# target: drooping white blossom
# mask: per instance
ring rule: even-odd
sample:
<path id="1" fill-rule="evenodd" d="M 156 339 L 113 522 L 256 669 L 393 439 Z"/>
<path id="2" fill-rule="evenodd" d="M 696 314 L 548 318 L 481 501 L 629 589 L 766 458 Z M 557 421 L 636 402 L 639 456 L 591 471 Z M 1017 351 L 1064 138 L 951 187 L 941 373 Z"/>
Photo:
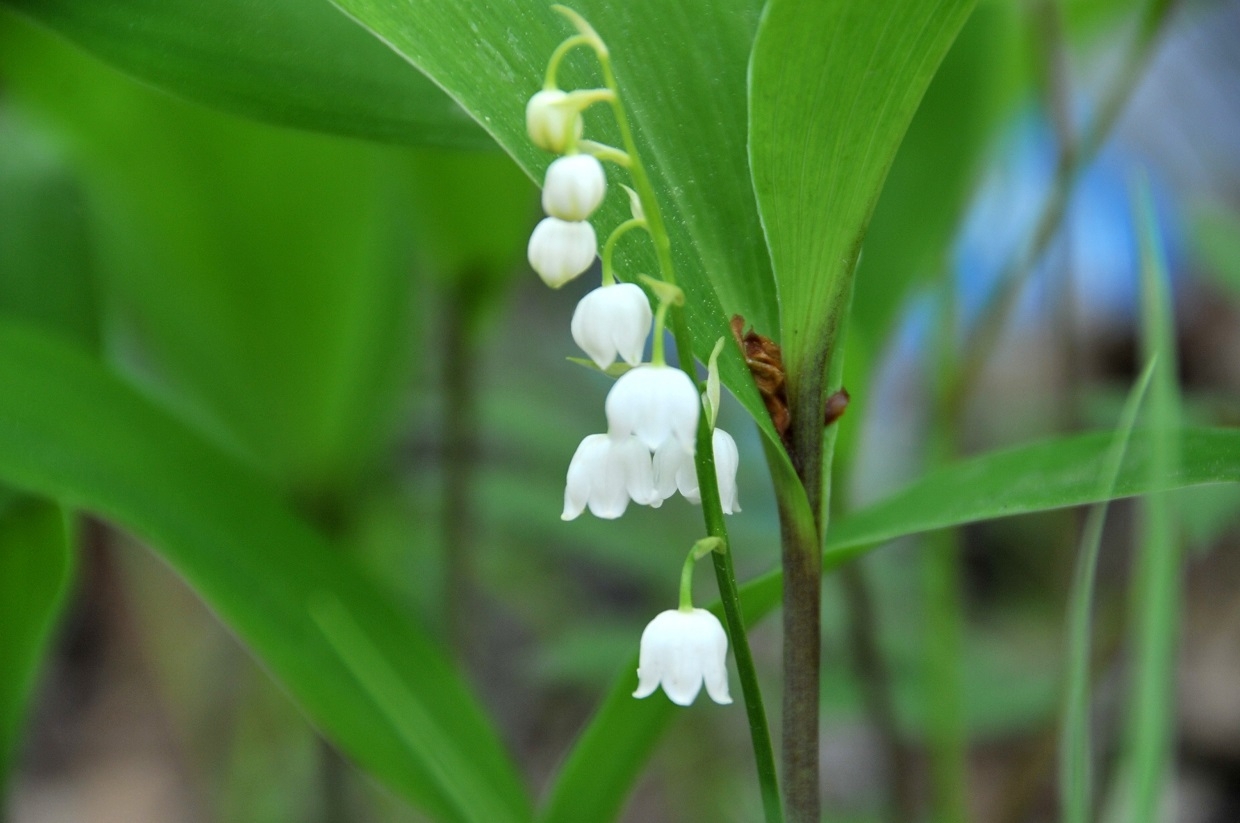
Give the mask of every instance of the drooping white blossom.
<path id="1" fill-rule="evenodd" d="M 600 205 L 606 193 L 606 176 L 601 163 L 590 154 L 575 154 L 555 159 L 547 169 L 542 196 L 542 207 L 547 214 L 567 221 L 580 221 L 588 219 Z"/>
<path id="2" fill-rule="evenodd" d="M 730 704 L 726 660 L 728 640 L 720 621 L 709 611 L 695 608 L 691 610 L 670 610 L 662 612 L 648 624 L 641 637 L 638 672 L 639 684 L 633 697 L 642 698 L 649 696 L 661 685 L 670 700 L 678 705 L 687 706 L 693 703 L 704 683 L 708 694 L 713 701 L 720 704 Z"/>
<path id="3" fill-rule="evenodd" d="M 574 312 L 571 323 L 571 331 L 574 341 L 595 363 L 601 370 L 612 365 L 618 356 L 631 365 L 640 365 L 653 317 L 648 298 L 639 286 L 629 283 L 617 283 L 594 289 L 583 297 Z"/>
<path id="4" fill-rule="evenodd" d="M 623 514 L 631 500 L 642 505 L 658 505 L 662 502 L 654 492 L 650 451 L 635 437 L 616 438 L 603 434 L 592 434 L 583 439 L 571 460 L 567 474 L 563 520 L 572 520 L 579 516 L 587 506 L 595 516 L 604 519 L 615 519 Z"/>
<path id="5" fill-rule="evenodd" d="M 649 450 L 655 451 L 668 440 L 674 440 L 685 451 L 691 454 L 694 449 L 694 438 L 701 406 L 698 391 L 692 380 L 683 371 L 664 365 L 640 365 L 621 376 L 612 387 L 605 401 L 605 411 L 611 436 L 622 439 L 634 433 Z"/>
<path id="6" fill-rule="evenodd" d="M 558 288 L 586 271 L 593 262 L 597 254 L 597 239 L 593 228 L 590 223 L 582 221 L 574 222 L 548 216 L 536 226 L 530 238 L 527 257 L 530 264 L 548 286 Z"/>
<path id="7" fill-rule="evenodd" d="M 583 130 L 583 123 L 579 112 L 574 108 L 563 105 L 568 96 L 567 92 L 557 89 L 539 91 L 531 97 L 527 104 L 526 113 L 527 132 L 532 142 L 541 149 L 562 154 L 566 146 L 570 127 L 575 131 L 575 137 L 580 137 Z"/>
<path id="8" fill-rule="evenodd" d="M 655 490 L 663 500 L 669 499 L 678 489 L 686 500 L 699 505 L 701 501 L 694 457 L 671 443 L 666 443 L 653 453 Z M 712 436 L 712 442 L 716 474 L 722 509 L 725 514 L 734 514 L 740 512 L 736 476 L 739 464 L 739 453 L 732 435 L 716 427 Z"/>

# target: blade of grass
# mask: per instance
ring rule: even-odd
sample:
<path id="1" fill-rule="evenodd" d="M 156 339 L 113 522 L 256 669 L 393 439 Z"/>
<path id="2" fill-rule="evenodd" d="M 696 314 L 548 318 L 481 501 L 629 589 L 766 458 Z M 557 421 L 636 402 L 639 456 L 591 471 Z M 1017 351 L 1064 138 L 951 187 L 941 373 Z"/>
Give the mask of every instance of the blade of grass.
<path id="1" fill-rule="evenodd" d="M 1067 646 L 1068 668 L 1066 695 L 1060 747 L 1060 801 L 1065 823 L 1087 823 L 1092 805 L 1092 780 L 1090 718 L 1090 666 L 1092 654 L 1092 617 L 1097 561 L 1109 502 L 1095 504 L 1090 510 L 1082 534 L 1070 596 Z M 1122 410 L 1107 459 L 1099 480 L 1098 493 L 1105 501 L 1112 496 L 1134 425 L 1156 364 L 1151 362 L 1133 386 Z"/>
<path id="2" fill-rule="evenodd" d="M 1161 802 L 1166 792 L 1172 759 L 1175 655 L 1180 622 L 1181 565 L 1173 497 L 1165 491 L 1148 494 L 1143 501 L 1143 522 L 1130 611 L 1133 616 L 1134 678 L 1125 755 L 1126 775 L 1119 787 L 1128 806 L 1123 818 L 1134 823 L 1152 823 L 1159 819 Z M 1164 256 L 1148 182 L 1143 177 L 1138 185 L 1135 207 L 1141 258 L 1143 349 L 1147 358 L 1157 357 L 1152 381 L 1149 421 L 1151 432 L 1150 480 L 1157 482 L 1177 471 L 1180 460 L 1176 436 L 1180 415 L 1173 319 Z"/>

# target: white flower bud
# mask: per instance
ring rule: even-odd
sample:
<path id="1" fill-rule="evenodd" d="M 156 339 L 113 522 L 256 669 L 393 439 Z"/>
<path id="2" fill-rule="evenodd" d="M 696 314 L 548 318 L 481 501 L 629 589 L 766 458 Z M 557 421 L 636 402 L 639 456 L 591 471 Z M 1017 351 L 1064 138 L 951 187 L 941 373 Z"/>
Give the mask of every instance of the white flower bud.
<path id="1" fill-rule="evenodd" d="M 600 369 L 608 369 L 618 356 L 631 365 L 640 365 L 652 322 L 652 313 L 648 299 L 640 287 L 630 283 L 619 283 L 600 287 L 586 294 L 578 304 L 571 321 L 571 331 L 574 341 L 595 363 Z"/>
<path id="2" fill-rule="evenodd" d="M 538 91 L 531 97 L 526 107 L 526 121 L 528 135 L 533 143 L 544 150 L 560 153 L 565 149 L 570 127 L 575 130 L 575 136 L 579 138 L 583 131 L 582 117 L 576 109 L 561 104 L 569 97 L 566 92 L 556 89 Z"/>
<path id="3" fill-rule="evenodd" d="M 713 432 L 712 445 L 722 509 L 725 514 L 733 514 L 741 512 L 736 477 L 739 466 L 739 452 L 735 441 L 731 435 L 717 427 Z"/>
<path id="4" fill-rule="evenodd" d="M 683 371 L 663 365 L 641 365 L 627 372 L 616 381 L 604 403 L 611 437 L 623 438 L 634 434 L 652 452 L 669 440 L 675 440 L 683 451 L 692 454 L 694 450 L 694 438 L 701 406 L 697 389 L 692 380 Z"/>
<path id="5" fill-rule="evenodd" d="M 559 158 L 552 162 L 547 170 L 542 195 L 542 207 L 547 214 L 564 220 L 579 221 L 588 219 L 600 205 L 606 192 L 606 177 L 601 163 L 593 156 L 586 154 L 576 154 Z"/>
<path id="6" fill-rule="evenodd" d="M 691 610 L 670 610 L 662 612 L 648 624 L 641 637 L 638 670 L 639 685 L 633 696 L 641 699 L 650 695 L 661 685 L 670 700 L 680 706 L 693 704 L 704 683 L 708 694 L 717 704 L 730 704 L 726 659 L 728 641 L 726 633 L 718 619 L 709 611 L 695 608 Z"/>
<path id="7" fill-rule="evenodd" d="M 593 228 L 589 222 L 571 222 L 548 216 L 538 224 L 531 235 L 528 248 L 528 260 L 531 266 L 549 287 L 558 288 L 586 271 L 593 262 L 597 254 L 597 239 Z"/>
<path id="8" fill-rule="evenodd" d="M 583 439 L 571 460 L 567 475 L 563 520 L 574 520 L 587 506 L 597 518 L 614 519 L 620 517 L 626 509 L 630 499 L 642 505 L 657 505 L 662 502 L 654 492 L 650 451 L 633 437 L 618 439 L 602 434 L 594 434 Z"/>
<path id="9" fill-rule="evenodd" d="M 669 499 L 678 489 L 686 500 L 694 504 L 701 504 L 700 492 L 693 455 L 687 454 L 672 441 L 668 441 L 654 452 L 653 462 L 655 490 L 663 500 Z M 722 510 L 726 514 L 740 513 L 736 476 L 739 464 L 739 453 L 734 439 L 722 429 L 716 428 L 711 436 L 717 480 Z"/>

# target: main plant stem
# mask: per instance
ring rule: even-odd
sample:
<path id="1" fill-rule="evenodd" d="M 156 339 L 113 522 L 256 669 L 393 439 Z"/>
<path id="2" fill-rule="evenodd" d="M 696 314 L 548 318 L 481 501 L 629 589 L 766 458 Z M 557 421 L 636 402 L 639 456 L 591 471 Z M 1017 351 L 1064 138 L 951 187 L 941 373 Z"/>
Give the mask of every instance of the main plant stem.
<path id="1" fill-rule="evenodd" d="M 857 258 L 854 253 L 827 303 L 830 315 L 820 351 L 806 363 L 788 364 L 788 396 L 791 425 L 784 443 L 809 505 L 807 513 L 793 504 L 794 490 L 776 487 L 781 523 L 783 574 L 784 679 L 783 756 L 786 808 L 792 823 L 819 823 L 821 803 L 819 789 L 819 722 L 821 647 L 822 551 L 829 520 L 830 480 L 838 425 L 824 426 L 825 403 L 829 393 L 840 386 L 843 362 L 841 343 L 852 296 L 852 278 Z"/>
<path id="2" fill-rule="evenodd" d="M 750 730 L 766 823 L 782 823 L 783 817 L 769 727 L 745 626 L 732 558 L 732 553 L 718 488 L 714 459 L 712 430 L 706 415 L 700 415 L 697 433 L 695 460 L 704 519 L 708 535 L 722 539 L 726 550 L 712 555 L 728 633 L 737 667 Z M 676 279 L 670 241 L 652 185 L 644 167 L 630 128 L 607 52 L 596 48 L 606 88 L 613 92 L 612 109 L 630 162 L 628 168 L 644 212 L 648 231 L 654 246 L 662 280 L 676 286 Z M 671 327 L 677 350 L 679 365 L 697 385 L 693 343 L 684 310 L 675 307 L 671 312 Z"/>
<path id="3" fill-rule="evenodd" d="M 820 403 L 815 403 L 818 412 L 811 416 L 793 393 L 791 399 L 792 419 L 790 453 L 795 471 L 808 495 L 815 520 L 811 523 L 804 522 L 780 499 L 783 582 L 783 670 L 785 679 L 783 697 L 783 763 L 787 810 L 792 823 L 818 823 L 820 816 L 819 772 L 819 707 L 820 703 L 822 536 L 825 523 L 822 503 L 825 454 Z"/>

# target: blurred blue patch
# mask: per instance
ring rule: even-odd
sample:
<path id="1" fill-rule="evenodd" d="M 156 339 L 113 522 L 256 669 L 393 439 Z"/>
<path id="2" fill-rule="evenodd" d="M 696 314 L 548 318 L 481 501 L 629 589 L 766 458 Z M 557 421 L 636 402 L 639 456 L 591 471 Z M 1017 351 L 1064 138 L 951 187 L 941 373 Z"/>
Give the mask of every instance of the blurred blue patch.
<path id="1" fill-rule="evenodd" d="M 1063 222 L 1025 284 L 1009 323 L 1020 327 L 1048 323 L 1062 288 L 1072 286 L 1076 321 L 1085 330 L 1111 330 L 1132 325 L 1138 313 L 1139 264 L 1138 245 L 1131 204 L 1132 186 L 1141 173 L 1149 176 L 1174 288 L 1184 248 L 1176 207 L 1169 188 L 1161 182 L 1156 166 L 1113 140 L 1107 143 L 1076 181 Z M 1026 253 L 1054 181 L 1057 150 L 1055 135 L 1042 116 L 1028 111 L 1017 118 L 1002 142 L 969 210 L 952 253 L 961 320 L 971 328 L 1007 268 Z"/>

